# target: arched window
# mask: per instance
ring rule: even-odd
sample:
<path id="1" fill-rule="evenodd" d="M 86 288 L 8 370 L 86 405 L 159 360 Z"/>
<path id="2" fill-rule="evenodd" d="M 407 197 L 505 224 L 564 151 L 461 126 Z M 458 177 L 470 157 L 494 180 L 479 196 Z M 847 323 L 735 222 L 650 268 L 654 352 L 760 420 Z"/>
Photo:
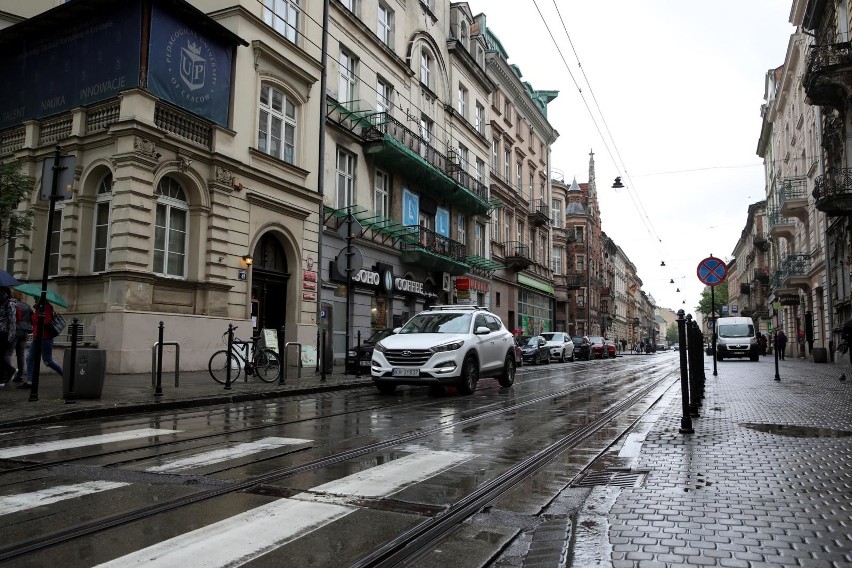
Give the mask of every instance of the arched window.
<path id="1" fill-rule="evenodd" d="M 186 264 L 188 225 L 188 202 L 184 191 L 179 182 L 170 177 L 163 177 L 158 184 L 156 194 L 158 198 L 156 208 L 156 217 L 154 251 L 154 264 L 153 271 L 158 274 L 176 277 L 186 277 Z"/>
<path id="2" fill-rule="evenodd" d="M 282 91 L 265 83 L 261 88 L 258 133 L 258 150 L 291 164 L 295 164 L 295 142 L 297 121 L 296 106 L 293 100 L 285 95 Z"/>
<path id="3" fill-rule="evenodd" d="M 107 259 L 109 251 L 110 229 L 110 213 L 112 194 L 112 176 L 110 172 L 102 178 L 97 187 L 94 220 L 92 267 L 92 272 L 102 272 L 107 270 Z"/>

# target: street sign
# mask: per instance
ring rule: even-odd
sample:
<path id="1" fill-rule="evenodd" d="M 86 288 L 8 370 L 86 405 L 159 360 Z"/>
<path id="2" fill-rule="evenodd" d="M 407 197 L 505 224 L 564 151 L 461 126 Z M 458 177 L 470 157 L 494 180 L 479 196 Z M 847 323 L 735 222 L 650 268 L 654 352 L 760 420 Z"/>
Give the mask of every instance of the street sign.
<path id="1" fill-rule="evenodd" d="M 727 274 L 727 268 L 724 262 L 720 259 L 710 256 L 699 263 L 697 270 L 697 275 L 699 280 L 706 285 L 714 287 L 724 282 Z"/>
<path id="2" fill-rule="evenodd" d="M 76 161 L 76 157 L 72 155 L 59 157 L 59 168 L 56 183 L 56 195 L 58 199 L 70 199 L 73 195 L 72 191 L 73 189 Z M 53 168 L 55 159 L 53 156 L 44 159 L 42 167 L 42 182 L 40 190 L 40 199 L 45 200 L 50 199 L 55 172 Z"/>

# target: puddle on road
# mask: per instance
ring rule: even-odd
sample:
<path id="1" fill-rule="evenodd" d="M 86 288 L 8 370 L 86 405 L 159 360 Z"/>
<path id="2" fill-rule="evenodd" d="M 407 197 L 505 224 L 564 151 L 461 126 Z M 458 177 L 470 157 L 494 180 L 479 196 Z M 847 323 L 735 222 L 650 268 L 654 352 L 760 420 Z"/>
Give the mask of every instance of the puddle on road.
<path id="1" fill-rule="evenodd" d="M 767 433 L 793 437 L 802 437 L 819 438 L 823 437 L 830 438 L 835 438 L 852 436 L 852 431 L 802 426 L 797 426 L 774 424 L 741 423 L 740 426 Z"/>

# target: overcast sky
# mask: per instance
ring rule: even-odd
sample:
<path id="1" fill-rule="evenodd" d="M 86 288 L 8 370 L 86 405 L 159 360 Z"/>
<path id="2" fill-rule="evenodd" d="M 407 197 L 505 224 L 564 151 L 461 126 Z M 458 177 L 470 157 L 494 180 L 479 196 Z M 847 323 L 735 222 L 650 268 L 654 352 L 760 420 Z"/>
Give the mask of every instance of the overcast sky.
<path id="1" fill-rule="evenodd" d="M 552 150 L 552 167 L 563 172 L 568 181 L 587 182 L 589 151 L 594 150 L 603 228 L 635 264 L 645 291 L 651 294 L 659 306 L 693 313 L 704 286 L 695 275 L 698 263 L 710 254 L 728 261 L 746 222 L 748 205 L 766 197 L 762 161 L 756 154 L 766 71 L 782 65 L 793 26 L 788 22 L 792 0 L 719 0 L 701 3 L 679 0 L 613 0 L 606 2 L 572 0 L 468 0 L 473 14 L 486 13 L 489 26 L 534 90 L 558 90 L 561 94 L 548 106 L 549 119 L 560 135 Z M 628 187 L 617 192 L 610 187 L 617 174 Z"/>

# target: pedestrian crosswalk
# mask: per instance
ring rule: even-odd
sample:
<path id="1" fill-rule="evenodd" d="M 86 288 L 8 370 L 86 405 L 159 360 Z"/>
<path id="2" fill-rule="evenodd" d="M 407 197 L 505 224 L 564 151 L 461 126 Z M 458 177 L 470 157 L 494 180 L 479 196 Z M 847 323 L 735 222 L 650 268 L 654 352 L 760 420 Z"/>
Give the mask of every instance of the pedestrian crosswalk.
<path id="1" fill-rule="evenodd" d="M 475 454 L 464 452 L 433 451 L 423 448 L 407 447 L 399 450 L 412 453 L 315 486 L 292 497 L 277 499 L 230 517 L 99 565 L 103 567 L 116 568 L 144 565 L 148 567 L 199 566 L 211 567 L 240 565 L 260 557 L 280 547 L 357 511 L 362 499 L 387 497 L 474 458 Z M 184 471 L 246 457 L 265 451 L 300 445 L 310 446 L 313 440 L 278 437 L 267 437 L 251 442 L 246 442 L 174 459 L 145 469 L 146 473 L 163 474 Z M 92 481 L 84 483 L 59 485 L 37 491 L 0 496 L 0 515 L 6 515 L 71 499 L 82 499 L 91 494 L 127 487 L 130 483 L 110 481 Z M 157 436 L 177 434 L 180 430 L 138 429 L 109 434 L 38 443 L 0 449 L 0 458 L 17 457 L 70 448 L 78 448 Z M 222 542 L 228 542 L 228 547 L 218 546 Z"/>

